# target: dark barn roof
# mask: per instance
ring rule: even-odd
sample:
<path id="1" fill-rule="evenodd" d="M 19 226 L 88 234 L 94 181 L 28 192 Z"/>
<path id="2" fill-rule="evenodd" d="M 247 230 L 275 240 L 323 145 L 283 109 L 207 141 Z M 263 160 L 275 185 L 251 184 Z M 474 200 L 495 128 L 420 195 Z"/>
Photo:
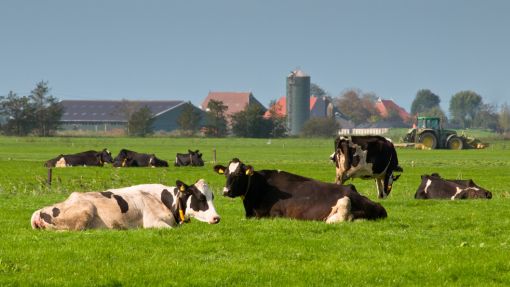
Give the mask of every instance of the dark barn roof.
<path id="1" fill-rule="evenodd" d="M 103 100 L 64 100 L 60 102 L 64 109 L 64 113 L 61 119 L 62 122 L 125 122 L 127 121 L 124 110 L 126 110 L 126 106 L 135 111 L 145 106 L 147 106 L 152 112 L 154 117 L 177 107 L 185 103 L 185 101 L 125 101 Z"/>

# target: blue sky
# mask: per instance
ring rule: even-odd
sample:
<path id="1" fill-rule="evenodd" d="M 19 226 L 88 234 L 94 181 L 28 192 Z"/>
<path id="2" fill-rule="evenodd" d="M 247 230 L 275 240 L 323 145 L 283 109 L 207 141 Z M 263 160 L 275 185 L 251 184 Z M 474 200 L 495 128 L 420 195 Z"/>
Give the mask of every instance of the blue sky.
<path id="1" fill-rule="evenodd" d="M 426 87 L 439 95 L 446 111 L 451 95 L 463 90 L 472 90 L 480 94 L 486 103 L 501 104 L 510 100 L 510 1 L 415 1 L 411 0 L 399 1 L 192 1 L 45 1 L 7 0 L 0 2 L 0 95 L 6 95 L 11 89 L 21 95 L 28 94 L 40 80 L 49 81 L 52 94 L 60 99 L 103 99 L 188 100 L 199 106 L 209 91 L 250 91 L 265 105 L 285 94 L 285 79 L 291 70 L 300 68 L 310 75 L 312 81 L 334 96 L 352 87 L 394 100 L 408 110 L 418 90 Z"/>

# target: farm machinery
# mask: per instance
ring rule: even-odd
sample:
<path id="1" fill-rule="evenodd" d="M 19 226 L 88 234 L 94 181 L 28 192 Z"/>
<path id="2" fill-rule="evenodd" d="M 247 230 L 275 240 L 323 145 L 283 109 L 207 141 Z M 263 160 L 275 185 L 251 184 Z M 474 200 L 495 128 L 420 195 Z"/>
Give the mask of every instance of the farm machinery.
<path id="1" fill-rule="evenodd" d="M 488 146 L 477 139 L 463 135 L 458 135 L 456 131 L 442 128 L 440 117 L 417 117 L 417 122 L 416 127 L 414 127 L 408 131 L 403 140 L 404 142 L 413 144 L 420 144 L 423 148 L 432 149 L 450 149 L 455 150 L 475 148 L 478 149 Z"/>

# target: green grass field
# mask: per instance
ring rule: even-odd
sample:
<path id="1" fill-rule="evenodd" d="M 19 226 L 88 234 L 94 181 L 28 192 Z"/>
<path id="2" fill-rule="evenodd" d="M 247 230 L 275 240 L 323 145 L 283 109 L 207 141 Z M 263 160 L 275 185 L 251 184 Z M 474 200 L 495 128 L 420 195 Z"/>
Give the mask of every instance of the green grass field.
<path id="1" fill-rule="evenodd" d="M 404 173 L 396 183 L 389 198 L 380 201 L 388 211 L 388 218 L 380 221 L 362 221 L 328 225 L 324 223 L 281 219 L 246 220 L 240 199 L 228 199 L 219 195 L 226 179 L 213 172 L 212 153 L 216 149 L 218 162 L 225 164 L 235 156 L 258 169 L 280 169 L 325 181 L 333 181 L 335 168 L 328 158 L 333 150 L 333 139 L 273 139 L 269 145 L 267 140 L 247 139 L 105 138 L 22 138 L 0 137 L 0 286 L 74 286 L 78 285 L 109 286 L 208 286 L 212 285 L 255 286 L 364 286 L 368 285 L 389 286 L 451 286 L 510 286 L 510 142 L 492 142 L 489 149 L 455 151 L 399 149 L 398 154 Z M 58 232 L 31 230 L 29 217 L 37 209 L 65 199 L 72 191 L 95 191 L 143 183 L 159 183 L 174 185 L 177 178 L 191 184 L 199 178 L 205 178 L 216 193 L 215 207 L 223 219 L 219 225 L 210 225 L 193 220 L 180 228 L 168 230 L 94 230 L 79 232 Z M 159 157 L 172 162 L 176 152 L 185 152 L 189 148 L 202 150 L 207 165 L 202 168 L 137 168 L 125 169 L 86 167 L 55 169 L 51 189 L 45 185 L 47 171 L 42 162 L 63 153 L 72 153 L 108 147 L 114 155 L 122 148 L 154 153 Z M 418 201 L 413 198 L 422 174 L 436 172 L 448 178 L 472 178 L 478 184 L 493 192 L 493 199 L 466 201 Z M 375 182 L 356 179 L 352 182 L 361 193 L 376 201 Z"/>

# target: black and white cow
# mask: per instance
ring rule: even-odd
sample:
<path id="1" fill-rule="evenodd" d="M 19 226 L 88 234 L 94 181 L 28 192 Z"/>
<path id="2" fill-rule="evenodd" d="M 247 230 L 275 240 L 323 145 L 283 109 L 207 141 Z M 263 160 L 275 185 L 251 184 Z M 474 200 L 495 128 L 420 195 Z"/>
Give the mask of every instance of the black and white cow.
<path id="1" fill-rule="evenodd" d="M 391 191 L 393 182 L 401 176 L 392 174 L 395 172 L 402 172 L 403 170 L 398 164 L 398 159 L 396 151 L 392 142 L 384 137 L 378 136 L 352 136 L 348 137 L 340 136 L 335 139 L 335 151 L 329 158 L 336 163 L 336 183 L 343 184 L 349 179 L 356 178 L 368 179 L 375 178 L 379 198 L 384 198 L 388 196 Z"/>
<path id="2" fill-rule="evenodd" d="M 361 219 L 378 219 L 387 217 L 387 213 L 383 206 L 359 194 L 353 185 L 344 186 L 331 183 L 326 183 L 283 171 L 271 170 L 265 170 L 255 171 L 252 166 L 244 164 L 235 157 L 227 167 L 218 164 L 213 169 L 219 174 L 224 174 L 226 178 L 226 184 L 223 191 L 224 196 L 233 197 L 242 197 L 246 217 L 284 217 L 305 220 L 318 220 L 331 223 Z"/>
<path id="3" fill-rule="evenodd" d="M 97 151 L 91 150 L 79 153 L 73 154 L 62 154 L 55 158 L 49 160 L 45 162 L 44 166 L 49 168 L 50 167 L 58 167 L 81 166 L 102 166 L 106 163 L 113 163 L 113 159 L 109 150 L 105 148 L 101 151 Z"/>
<path id="4" fill-rule="evenodd" d="M 492 193 L 489 191 L 475 184 L 472 179 L 464 180 L 457 180 L 445 179 L 436 173 L 429 175 L 421 175 L 422 180 L 415 194 L 415 199 L 449 199 L 453 200 L 458 199 L 486 198 L 488 199 L 492 198 Z"/>
<path id="5" fill-rule="evenodd" d="M 122 149 L 117 156 L 113 159 L 113 166 L 116 167 L 168 167 L 168 162 L 160 159 L 155 156 L 155 154 L 148 154 L 140 153 L 132 151 L 126 149 Z"/>
<path id="6" fill-rule="evenodd" d="M 116 189 L 112 189 L 102 192 L 73 193 L 64 201 L 41 209 L 34 212 L 31 218 L 31 224 L 34 229 L 67 230 L 78 230 L 102 228 L 111 229 L 146 228 L 170 228 L 187 221 L 192 217 L 200 221 L 215 224 L 220 221 L 220 217 L 217 213 L 213 204 L 213 193 L 205 181 L 202 179 L 189 186 L 180 181 L 176 181 L 176 187 L 166 186 L 159 184 L 145 184 Z"/>
<path id="7" fill-rule="evenodd" d="M 202 159 L 202 153 L 199 152 L 199 150 L 194 151 L 188 150 L 188 154 L 177 153 L 174 165 L 178 167 L 181 166 L 204 166 L 204 162 Z"/>

